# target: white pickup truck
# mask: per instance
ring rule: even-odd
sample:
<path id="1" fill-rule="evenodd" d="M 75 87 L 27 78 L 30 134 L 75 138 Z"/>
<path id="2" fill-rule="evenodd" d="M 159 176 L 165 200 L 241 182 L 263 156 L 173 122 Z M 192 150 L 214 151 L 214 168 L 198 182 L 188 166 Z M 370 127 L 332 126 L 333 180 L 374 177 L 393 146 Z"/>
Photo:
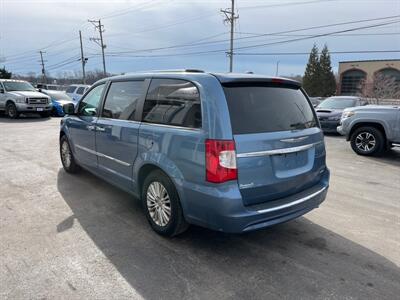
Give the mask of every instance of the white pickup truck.
<path id="1" fill-rule="evenodd" d="M 35 88 L 28 82 L 20 80 L 4 79 L 0 79 L 0 111 L 4 111 L 9 118 L 18 118 L 20 113 L 39 113 L 43 117 L 49 117 L 52 110 L 52 102 L 50 97 L 35 90 Z"/>

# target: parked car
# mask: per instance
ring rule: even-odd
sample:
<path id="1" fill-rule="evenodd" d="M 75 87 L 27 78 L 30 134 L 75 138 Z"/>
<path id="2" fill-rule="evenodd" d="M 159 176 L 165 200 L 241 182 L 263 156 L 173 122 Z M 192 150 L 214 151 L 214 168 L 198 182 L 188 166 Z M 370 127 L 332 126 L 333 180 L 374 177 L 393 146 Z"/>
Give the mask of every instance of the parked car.
<path id="1" fill-rule="evenodd" d="M 83 95 L 90 87 L 90 85 L 70 85 L 66 90 L 67 95 L 73 99 L 73 101 L 79 101 Z"/>
<path id="2" fill-rule="evenodd" d="M 341 117 L 340 126 L 338 126 L 337 131 L 342 135 L 346 136 L 346 140 L 350 142 L 352 148 L 358 155 L 379 155 L 389 148 L 395 146 L 400 146 L 400 106 L 385 106 L 369 105 L 362 107 L 357 107 L 345 109 Z"/>
<path id="3" fill-rule="evenodd" d="M 22 113 L 32 112 L 39 113 L 43 117 L 49 117 L 52 109 L 52 104 L 49 96 L 39 92 L 28 82 L 20 80 L 0 79 L 0 111 L 4 111 L 9 118 L 17 118 Z"/>
<path id="4" fill-rule="evenodd" d="M 358 97 L 352 96 L 334 96 L 328 98 L 320 103 L 315 109 L 320 123 L 323 131 L 329 133 L 337 133 L 337 127 L 339 124 L 342 113 L 345 108 L 358 106 L 367 104 L 367 102 Z"/>
<path id="5" fill-rule="evenodd" d="M 146 216 L 152 228 L 161 235 L 172 236 L 184 231 L 190 223 L 220 231 L 238 233 L 259 229 L 296 218 L 319 206 L 325 200 L 329 183 L 329 171 L 326 165 L 324 139 L 313 109 L 299 83 L 291 80 L 246 74 L 214 74 L 192 70 L 188 71 L 171 71 L 124 75 L 100 80 L 91 87 L 75 108 L 71 103 L 63 107 L 68 116 L 63 118 L 60 130 L 60 155 L 64 169 L 71 173 L 77 172 L 81 167 L 141 199 Z"/>
<path id="6" fill-rule="evenodd" d="M 324 99 L 323 97 L 309 97 L 310 100 L 313 106 L 313 107 L 317 107 Z"/>
<path id="7" fill-rule="evenodd" d="M 45 90 L 41 90 L 42 92 L 50 97 L 51 97 L 52 105 L 53 109 L 52 110 L 52 115 L 55 116 L 59 116 L 61 117 L 65 115 L 63 109 L 63 105 L 70 103 L 74 105 L 76 104 L 65 92 L 61 91 Z"/>
<path id="8" fill-rule="evenodd" d="M 37 85 L 36 83 L 36 88 L 39 89 L 39 93 L 42 90 L 53 90 L 58 91 L 62 90 L 62 86 L 54 84 L 50 84 L 38 83 Z"/>

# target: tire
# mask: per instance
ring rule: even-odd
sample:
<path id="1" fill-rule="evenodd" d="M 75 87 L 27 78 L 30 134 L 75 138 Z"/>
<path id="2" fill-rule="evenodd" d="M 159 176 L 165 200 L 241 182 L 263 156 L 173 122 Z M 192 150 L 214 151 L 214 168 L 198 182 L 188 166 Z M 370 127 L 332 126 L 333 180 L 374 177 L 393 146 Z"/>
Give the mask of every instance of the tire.
<path id="1" fill-rule="evenodd" d="M 353 151 L 360 155 L 369 156 L 378 156 L 382 154 L 386 146 L 385 142 L 385 138 L 382 132 L 378 129 L 374 127 L 368 127 L 361 127 L 355 130 L 352 134 L 350 138 L 351 148 L 352 146 Z"/>
<path id="2" fill-rule="evenodd" d="M 51 112 L 45 111 L 47 112 L 41 112 L 40 115 L 42 118 L 49 118 L 51 116 Z"/>
<path id="3" fill-rule="evenodd" d="M 176 189 L 172 181 L 166 174 L 158 170 L 150 173 L 144 181 L 142 189 L 142 194 L 141 196 L 143 208 L 148 221 L 155 232 L 163 236 L 172 237 L 184 232 L 188 227 L 188 223 L 185 221 L 178 194 Z M 169 218 L 168 215 L 168 210 L 169 212 Z"/>
<path id="4" fill-rule="evenodd" d="M 6 105 L 6 115 L 11 119 L 15 119 L 19 117 L 19 113 L 18 112 L 15 104 L 11 102 Z"/>
<path id="5" fill-rule="evenodd" d="M 70 147 L 69 141 L 65 135 L 60 138 L 60 156 L 61 160 L 64 170 L 68 173 L 76 173 L 80 171 L 80 167 L 76 162 Z"/>

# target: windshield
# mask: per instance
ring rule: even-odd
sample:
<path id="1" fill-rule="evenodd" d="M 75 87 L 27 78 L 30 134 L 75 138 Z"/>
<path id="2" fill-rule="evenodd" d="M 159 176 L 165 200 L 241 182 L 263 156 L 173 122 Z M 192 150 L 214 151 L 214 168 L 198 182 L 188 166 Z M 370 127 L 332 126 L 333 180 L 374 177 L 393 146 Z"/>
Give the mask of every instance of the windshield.
<path id="1" fill-rule="evenodd" d="M 329 98 L 320 103 L 317 108 L 337 109 L 342 109 L 355 106 L 357 100 L 356 99 L 346 98 Z"/>
<path id="2" fill-rule="evenodd" d="M 277 86 L 257 86 L 250 84 L 247 86 L 230 86 L 224 88 L 231 120 L 232 129 L 234 134 L 243 134 L 295 130 L 304 129 L 317 126 L 312 108 L 302 91 L 296 88 L 285 88 Z"/>
<path id="3" fill-rule="evenodd" d="M 65 100 L 72 101 L 71 97 L 69 97 L 66 93 L 62 92 L 47 92 L 48 95 L 51 96 L 52 100 L 57 101 L 61 100 Z"/>
<path id="4" fill-rule="evenodd" d="M 6 91 L 35 91 L 35 89 L 31 84 L 27 82 L 9 81 L 4 81 L 3 84 L 5 88 Z"/>

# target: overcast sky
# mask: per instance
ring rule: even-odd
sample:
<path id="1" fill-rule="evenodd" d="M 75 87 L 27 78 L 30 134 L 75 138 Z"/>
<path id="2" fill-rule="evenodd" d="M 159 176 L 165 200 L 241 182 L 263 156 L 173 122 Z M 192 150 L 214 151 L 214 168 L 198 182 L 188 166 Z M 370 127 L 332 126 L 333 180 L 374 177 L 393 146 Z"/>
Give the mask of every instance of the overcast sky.
<path id="1" fill-rule="evenodd" d="M 38 51 L 43 49 L 47 68 L 51 74 L 56 75 L 61 72 L 81 71 L 78 59 L 80 54 L 78 30 L 82 30 L 85 56 L 88 57 L 87 70 L 102 69 L 100 47 L 88 38 L 99 36 L 87 19 L 101 19 L 105 29 L 104 35 L 107 72 L 117 73 L 159 69 L 198 68 L 213 71 L 227 71 L 228 60 L 224 52 L 229 46 L 229 26 L 223 23 L 223 16 L 219 9 L 230 7 L 230 0 L 201 1 L 197 0 L 109 1 L 70 1 L 44 0 L 38 1 L 0 0 L 0 64 L 15 73 L 40 72 Z M 278 53 L 309 52 L 315 42 L 321 49 L 326 42 L 331 51 L 359 51 L 400 50 L 400 22 L 400 18 L 370 21 L 281 34 L 281 32 L 324 25 L 400 15 L 400 0 L 338 0 L 324 1 L 288 0 L 282 1 L 236 0 L 239 18 L 236 22 L 235 47 L 255 47 L 238 49 L 237 53 Z M 279 60 L 279 75 L 303 74 L 308 55 L 274 55 L 264 56 L 236 55 L 234 59 L 234 70 L 239 72 L 250 71 L 266 74 L 274 74 Z M 400 58 L 400 52 L 394 53 L 332 54 L 333 67 L 336 72 L 338 61 L 347 60 L 381 59 Z M 312 35 L 330 33 L 367 26 L 377 26 L 328 36 L 304 39 Z M 276 35 L 255 36 L 255 34 L 280 33 Z M 275 42 L 302 39 L 298 41 L 278 43 Z"/>

